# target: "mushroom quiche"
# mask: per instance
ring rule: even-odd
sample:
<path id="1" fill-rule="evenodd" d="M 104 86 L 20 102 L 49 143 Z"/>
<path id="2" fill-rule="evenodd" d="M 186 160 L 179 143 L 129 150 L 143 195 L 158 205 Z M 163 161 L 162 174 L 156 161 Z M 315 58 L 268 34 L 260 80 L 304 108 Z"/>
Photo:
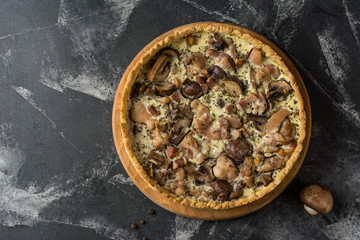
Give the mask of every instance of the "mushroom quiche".
<path id="1" fill-rule="evenodd" d="M 201 208 L 206 207 L 216 209 L 240 206 L 260 198 L 273 189 L 283 180 L 300 153 L 305 133 L 305 116 L 302 98 L 293 76 L 281 59 L 271 48 L 247 34 L 224 27 L 209 26 L 189 29 L 177 33 L 160 42 L 147 53 L 131 72 L 125 86 L 129 90 L 123 95 L 121 110 L 122 132 L 126 148 L 142 176 L 147 179 L 150 185 L 166 196 L 182 204 Z"/>

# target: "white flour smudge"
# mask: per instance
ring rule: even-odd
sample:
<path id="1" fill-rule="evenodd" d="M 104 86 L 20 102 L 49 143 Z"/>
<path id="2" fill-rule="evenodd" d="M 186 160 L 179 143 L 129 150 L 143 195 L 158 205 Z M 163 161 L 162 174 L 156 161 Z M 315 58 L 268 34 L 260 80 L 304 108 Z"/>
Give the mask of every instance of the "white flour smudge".
<path id="1" fill-rule="evenodd" d="M 134 185 L 134 184 L 130 178 L 128 177 L 126 177 L 122 174 L 119 174 L 115 175 L 107 181 L 111 184 L 116 185 L 120 184 L 123 185 L 125 184 L 126 185 Z"/>
<path id="2" fill-rule="evenodd" d="M 89 229 L 93 229 L 98 233 L 102 235 L 106 236 L 112 239 L 137 239 L 139 238 L 138 234 L 134 232 L 130 232 L 130 231 L 123 228 L 118 227 L 108 221 L 102 217 L 95 217 L 91 218 L 87 218 L 83 219 L 78 223 L 80 224 L 71 224 L 69 225 L 85 227 Z"/>
<path id="3" fill-rule="evenodd" d="M 59 72 L 57 69 L 49 68 L 50 69 L 42 70 L 40 73 L 40 77 L 39 82 L 47 86 L 48 87 L 53 89 L 59 92 L 63 93 L 63 88 L 57 81 L 57 80 L 60 76 L 59 77 Z"/>
<path id="4" fill-rule="evenodd" d="M 284 22 L 285 21 L 290 21 L 291 23 L 291 27 L 287 28 L 286 31 L 281 31 L 285 33 L 280 37 L 282 38 L 282 42 L 288 47 L 292 41 L 297 32 L 297 30 L 296 26 L 298 25 L 302 15 L 305 2 L 304 0 L 298 1 L 299 0 L 294 1 L 290 1 L 276 0 L 278 1 L 274 1 L 274 5 L 277 9 L 275 22 L 274 25 L 274 29 L 272 33 L 275 38 L 279 40 L 279 36 L 276 35 L 275 32 Z"/>
<path id="5" fill-rule="evenodd" d="M 42 83 L 49 85 L 56 90 L 67 88 L 89 95 L 104 101 L 110 101 L 114 98 L 116 90 L 115 81 L 118 82 L 122 73 L 122 69 L 111 65 L 111 63 L 106 63 L 112 74 L 110 77 L 105 75 L 99 66 L 99 60 L 98 56 L 100 52 L 120 36 L 126 28 L 130 17 L 138 1 L 128 0 L 123 1 L 111 0 L 106 0 L 107 9 L 102 12 L 98 12 L 85 16 L 79 15 L 71 2 L 63 0 L 60 3 L 58 19 L 58 24 L 65 31 L 63 31 L 72 42 L 73 45 L 72 50 L 73 55 L 82 58 L 83 65 L 79 71 L 74 73 L 60 69 L 61 74 L 59 82 L 48 78 L 42 80 Z M 84 18 L 101 14 L 109 20 L 106 26 L 96 27 L 77 21 Z M 98 38 L 99 35 L 104 36 L 104 38 Z M 50 68 L 47 72 L 51 72 Z"/>
<path id="6" fill-rule="evenodd" d="M 359 34 L 357 30 L 357 28 L 360 28 L 360 21 L 357 19 L 355 17 L 350 11 L 348 7 L 347 1 L 345 0 L 342 1 L 342 2 L 345 9 L 345 13 L 346 15 L 351 29 L 354 37 L 356 41 L 358 46 L 360 47 Z"/>
<path id="7" fill-rule="evenodd" d="M 48 117 L 46 111 L 38 106 L 34 100 L 33 100 L 31 91 L 23 87 L 19 87 L 11 86 L 19 95 L 39 112 L 50 122 L 52 127 L 55 128 L 56 128 L 56 123 Z"/>
<path id="8" fill-rule="evenodd" d="M 53 184 L 50 184 L 43 189 L 37 189 L 36 184 L 35 183 L 29 184 L 27 188 L 23 189 L 17 186 L 17 177 L 20 169 L 24 163 L 26 158 L 23 152 L 16 147 L 9 147 L 8 138 L 5 133 L 6 129 L 12 126 L 8 124 L 2 124 L 0 128 L 1 133 L 0 146 L 0 223 L 5 226 L 13 226 L 21 224 L 31 225 L 39 221 L 39 214 L 42 209 L 49 204 L 63 197 L 70 195 L 70 192 L 65 192 L 59 189 L 59 187 Z"/>
<path id="9" fill-rule="evenodd" d="M 114 23 L 113 27 L 108 30 L 107 34 L 107 38 L 113 40 L 117 38 L 124 31 L 128 24 L 129 19 L 136 5 L 139 1 L 135 0 L 125 0 L 121 1 L 117 0 L 105 0 L 105 4 L 106 4 L 111 7 L 110 8 L 111 13 L 112 12 L 119 17 Z"/>
<path id="10" fill-rule="evenodd" d="M 360 116 L 359 112 L 355 109 L 356 105 L 352 102 L 351 97 L 346 88 L 343 81 L 347 79 L 347 73 L 349 70 L 349 58 L 346 53 L 350 52 L 346 45 L 342 43 L 338 37 L 335 33 L 335 28 L 329 27 L 321 32 L 317 34 L 318 39 L 324 56 L 332 78 L 344 100 L 344 102 L 337 104 L 341 109 L 352 121 L 356 126 L 360 126 Z"/>
<path id="11" fill-rule="evenodd" d="M 212 16 L 214 15 L 218 17 L 220 21 L 229 21 L 235 23 L 240 24 L 238 20 L 221 12 L 221 11 L 212 10 L 208 9 L 205 7 L 199 4 L 189 0 L 183 0 L 183 1 L 204 12 Z"/>
<path id="12" fill-rule="evenodd" d="M 324 229 L 323 230 L 330 239 L 338 239 L 347 240 L 360 239 L 360 221 L 359 223 L 360 215 L 359 207 L 360 205 L 360 198 L 358 198 L 354 200 L 353 206 L 349 207 L 349 209 L 354 209 L 354 210 L 350 212 L 344 217 L 338 221 L 334 223 L 329 225 Z"/>
<path id="13" fill-rule="evenodd" d="M 107 82 L 102 79 L 103 77 L 99 74 L 95 74 L 89 71 L 84 71 L 76 77 L 68 73 L 63 75 L 60 84 L 65 87 L 94 97 L 104 101 L 110 101 L 114 98 L 116 90 L 114 86 Z"/>
<path id="14" fill-rule="evenodd" d="M 177 240 L 186 240 L 190 239 L 193 235 L 199 231 L 201 224 L 205 221 L 192 219 L 187 218 L 177 215 L 175 218 L 175 229 L 176 227 L 175 238 Z"/>

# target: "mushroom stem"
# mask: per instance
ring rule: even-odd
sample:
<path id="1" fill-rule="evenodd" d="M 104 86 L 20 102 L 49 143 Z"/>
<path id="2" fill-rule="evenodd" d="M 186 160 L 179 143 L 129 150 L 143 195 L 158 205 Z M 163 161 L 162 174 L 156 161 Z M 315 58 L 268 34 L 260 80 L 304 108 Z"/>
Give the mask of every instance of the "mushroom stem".
<path id="1" fill-rule="evenodd" d="M 311 208 L 305 204 L 304 203 L 304 208 L 307 213 L 311 215 L 316 215 L 319 213 L 317 211 Z"/>

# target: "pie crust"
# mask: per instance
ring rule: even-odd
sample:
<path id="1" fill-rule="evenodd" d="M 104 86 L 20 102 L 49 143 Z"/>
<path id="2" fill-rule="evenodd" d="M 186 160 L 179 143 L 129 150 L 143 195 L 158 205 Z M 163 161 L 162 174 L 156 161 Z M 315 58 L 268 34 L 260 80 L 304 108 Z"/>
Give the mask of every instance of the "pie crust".
<path id="1" fill-rule="evenodd" d="M 174 202 L 184 205 L 198 208 L 225 209 L 242 206 L 250 203 L 262 198 L 280 184 L 292 168 L 294 164 L 297 160 L 303 148 L 303 144 L 306 133 L 306 113 L 304 109 L 304 104 L 302 95 L 294 77 L 280 56 L 269 46 L 248 34 L 224 25 L 200 23 L 200 24 L 183 28 L 179 31 L 174 32 L 165 38 L 159 40 L 155 39 L 156 43 L 142 55 L 140 59 L 129 72 L 127 79 L 122 79 L 126 81 L 122 93 L 120 100 L 120 128 L 125 151 L 136 171 L 145 181 L 163 197 L 170 199 Z M 280 67 L 283 72 L 288 78 L 298 101 L 300 124 L 298 130 L 298 134 L 297 145 L 291 156 L 287 161 L 286 164 L 276 176 L 270 184 L 260 190 L 249 196 L 235 200 L 222 202 L 201 202 L 196 200 L 179 197 L 165 190 L 154 180 L 147 173 L 137 159 L 131 145 L 129 133 L 129 102 L 131 90 L 137 76 L 141 68 L 146 64 L 162 49 L 178 39 L 199 32 L 216 32 L 235 35 L 240 37 L 262 51 L 264 56 L 269 58 Z"/>

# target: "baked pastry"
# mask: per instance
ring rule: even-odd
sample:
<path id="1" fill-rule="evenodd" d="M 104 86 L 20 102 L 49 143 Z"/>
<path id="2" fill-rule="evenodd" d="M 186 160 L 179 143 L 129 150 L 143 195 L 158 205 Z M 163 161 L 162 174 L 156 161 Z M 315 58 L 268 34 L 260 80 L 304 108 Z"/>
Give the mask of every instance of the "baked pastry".
<path id="1" fill-rule="evenodd" d="M 306 121 L 302 97 L 293 76 L 279 56 L 268 46 L 247 34 L 226 27 L 200 26 L 177 32 L 157 44 L 146 53 L 131 71 L 125 85 L 120 105 L 121 128 L 125 149 L 137 170 L 159 193 L 179 203 L 201 208 L 206 207 L 216 209 L 240 206 L 260 198 L 272 190 L 284 179 L 301 152 L 304 138 Z"/>

